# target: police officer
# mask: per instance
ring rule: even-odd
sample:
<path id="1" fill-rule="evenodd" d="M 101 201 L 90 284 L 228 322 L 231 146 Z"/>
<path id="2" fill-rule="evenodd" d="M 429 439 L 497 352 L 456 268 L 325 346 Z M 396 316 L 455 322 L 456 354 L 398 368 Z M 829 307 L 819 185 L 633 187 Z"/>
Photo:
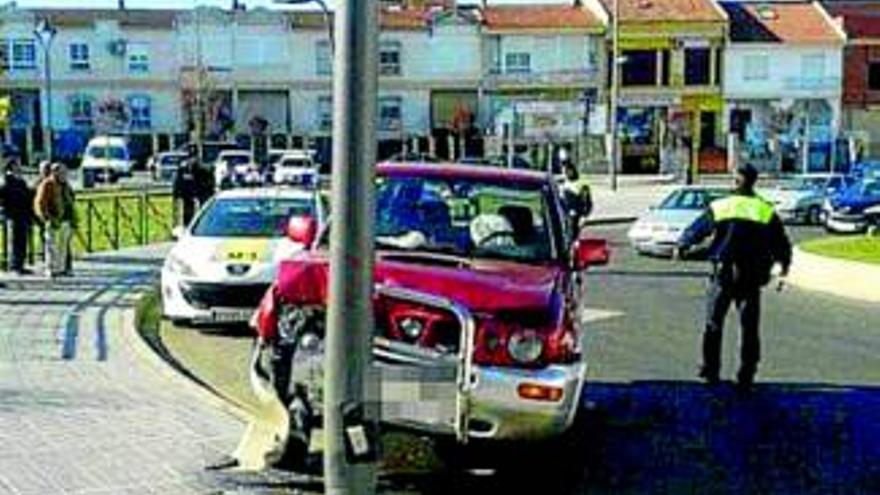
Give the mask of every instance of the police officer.
<path id="1" fill-rule="evenodd" d="M 565 208 L 567 216 L 570 222 L 571 232 L 574 237 L 578 236 L 580 229 L 580 223 L 582 218 L 588 217 L 592 209 L 592 202 L 590 186 L 586 180 L 580 176 L 579 172 L 574 164 L 570 160 L 563 163 L 565 177 L 562 186 L 563 204 Z"/>
<path id="2" fill-rule="evenodd" d="M 200 188 L 196 172 L 196 161 L 193 159 L 187 159 L 178 168 L 175 174 L 173 185 L 173 198 L 181 202 L 183 211 L 183 225 L 188 226 L 194 216 L 196 207 L 196 202 L 199 197 Z"/>
<path id="3" fill-rule="evenodd" d="M 707 319 L 703 340 L 703 360 L 700 376 L 709 384 L 718 383 L 719 379 L 723 323 L 731 303 L 735 303 L 740 316 L 741 338 L 741 353 L 737 384 L 740 389 L 747 390 L 752 385 L 760 357 L 759 319 L 761 290 L 770 280 L 772 267 L 777 263 L 781 265 L 781 278 L 787 275 L 791 261 L 791 245 L 779 218 L 770 204 L 755 194 L 754 189 L 759 173 L 752 165 L 745 165 L 736 170 L 735 192 L 728 197 L 714 201 L 702 217 L 683 234 L 676 257 L 714 232 L 714 237 L 709 250 L 709 257 L 713 267 L 710 287 L 708 291 Z"/>

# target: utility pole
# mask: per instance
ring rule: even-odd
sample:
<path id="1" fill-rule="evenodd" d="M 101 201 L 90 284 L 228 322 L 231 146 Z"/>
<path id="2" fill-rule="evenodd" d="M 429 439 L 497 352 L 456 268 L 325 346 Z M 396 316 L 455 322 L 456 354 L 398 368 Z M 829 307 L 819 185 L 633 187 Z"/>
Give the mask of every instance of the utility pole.
<path id="1" fill-rule="evenodd" d="M 619 32 L 620 0 L 614 0 L 614 5 L 612 17 L 612 53 L 611 76 L 610 103 L 610 126 L 611 142 L 609 148 L 610 155 L 609 164 L 610 187 L 612 191 L 616 191 L 618 186 L 617 173 L 619 152 L 618 129 L 618 110 L 620 67 L 619 42 Z"/>
<path id="2" fill-rule="evenodd" d="M 330 279 L 325 362 L 324 427 L 325 442 L 324 461 L 325 493 L 332 495 L 375 493 L 375 461 L 369 450 L 375 452 L 377 439 L 373 436 L 378 397 L 371 396 L 373 375 L 371 371 L 373 322 L 372 302 L 373 276 L 374 171 L 376 154 L 375 120 L 377 96 L 378 9 L 376 0 L 341 0 L 338 5 L 335 21 L 333 88 L 333 161 L 331 191 L 331 210 L 334 214 L 330 235 Z"/>

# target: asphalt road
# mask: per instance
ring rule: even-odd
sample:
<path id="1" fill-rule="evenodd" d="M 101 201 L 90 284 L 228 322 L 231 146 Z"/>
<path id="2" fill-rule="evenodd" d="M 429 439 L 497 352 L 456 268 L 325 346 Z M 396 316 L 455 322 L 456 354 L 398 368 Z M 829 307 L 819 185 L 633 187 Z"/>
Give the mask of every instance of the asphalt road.
<path id="1" fill-rule="evenodd" d="M 586 352 L 591 368 L 580 417 L 571 437 L 560 443 L 490 451 L 515 468 L 477 476 L 441 474 L 383 481 L 382 493 L 417 493 L 706 494 L 867 494 L 880 492 L 880 307 L 790 287 L 780 293 L 768 288 L 763 299 L 763 358 L 754 392 L 738 395 L 730 382 L 709 388 L 696 380 L 708 265 L 704 261 L 674 261 L 637 256 L 625 243 L 626 226 L 595 227 L 594 235 L 608 238 L 613 247 L 612 263 L 588 275 Z M 232 490 L 244 487 L 256 493 L 289 493 L 312 488 L 284 480 L 247 480 L 232 476 L 227 485 Z M 723 375 L 728 380 L 736 373 L 739 331 L 732 311 L 725 334 Z M 790 231 L 796 241 L 822 234 L 818 229 L 794 228 Z"/>

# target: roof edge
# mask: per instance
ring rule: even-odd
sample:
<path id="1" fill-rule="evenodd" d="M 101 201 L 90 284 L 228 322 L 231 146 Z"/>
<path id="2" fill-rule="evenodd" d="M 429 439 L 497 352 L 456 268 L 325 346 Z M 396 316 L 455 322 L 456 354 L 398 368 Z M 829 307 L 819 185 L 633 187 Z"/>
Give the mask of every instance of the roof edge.
<path id="1" fill-rule="evenodd" d="M 831 15 L 818 0 L 812 0 L 812 5 L 829 24 L 836 33 L 838 34 L 841 44 L 846 44 L 848 40 L 848 36 L 843 25 L 843 16 L 836 18 L 831 16 Z"/>

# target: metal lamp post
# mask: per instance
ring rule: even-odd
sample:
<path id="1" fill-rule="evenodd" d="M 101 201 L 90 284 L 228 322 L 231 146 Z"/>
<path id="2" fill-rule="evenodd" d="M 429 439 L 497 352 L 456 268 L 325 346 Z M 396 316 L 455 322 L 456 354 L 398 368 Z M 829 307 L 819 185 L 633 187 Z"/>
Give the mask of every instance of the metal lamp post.
<path id="1" fill-rule="evenodd" d="M 53 137 L 52 128 L 53 124 L 52 109 L 51 60 L 50 53 L 51 43 L 57 33 L 57 29 L 52 25 L 47 18 L 42 18 L 38 21 L 33 33 L 42 46 L 44 55 L 44 76 L 46 97 L 45 112 L 47 121 L 44 138 L 46 145 L 47 157 L 50 161 L 53 157 Z"/>
<path id="2" fill-rule="evenodd" d="M 609 110 L 610 116 L 610 133 L 611 135 L 609 169 L 610 187 L 612 191 L 616 191 L 618 186 L 618 180 L 617 176 L 619 155 L 618 126 L 618 115 L 620 76 L 619 30 L 620 4 L 621 0 L 614 0 L 612 19 L 612 56 L 611 73 L 610 106 Z"/>

